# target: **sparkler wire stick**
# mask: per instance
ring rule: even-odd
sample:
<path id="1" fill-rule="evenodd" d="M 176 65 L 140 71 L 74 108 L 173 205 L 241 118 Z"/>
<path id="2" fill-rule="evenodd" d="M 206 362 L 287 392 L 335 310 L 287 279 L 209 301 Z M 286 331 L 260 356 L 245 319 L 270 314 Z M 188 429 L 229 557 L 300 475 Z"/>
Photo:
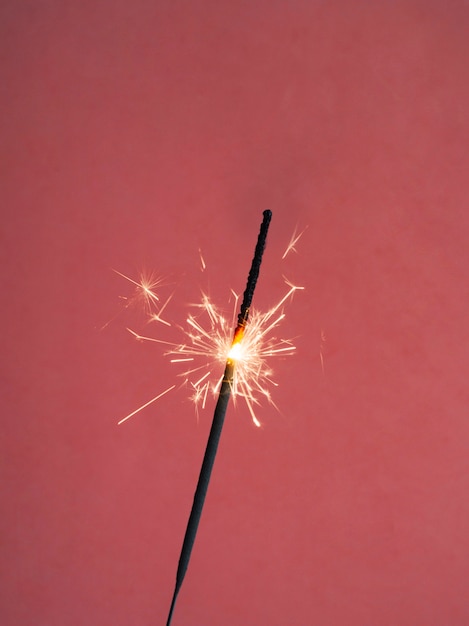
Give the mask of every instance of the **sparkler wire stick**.
<path id="1" fill-rule="evenodd" d="M 263 214 L 263 218 L 241 306 L 230 352 L 227 359 L 223 378 L 215 410 L 212 424 L 193 501 L 179 560 L 173 597 L 166 626 L 170 626 L 177 597 L 186 573 L 200 520 L 214 462 L 232 389 L 236 359 L 234 349 L 243 337 L 256 284 L 258 278 L 268 231 L 272 215 L 271 210 L 265 210 Z"/>

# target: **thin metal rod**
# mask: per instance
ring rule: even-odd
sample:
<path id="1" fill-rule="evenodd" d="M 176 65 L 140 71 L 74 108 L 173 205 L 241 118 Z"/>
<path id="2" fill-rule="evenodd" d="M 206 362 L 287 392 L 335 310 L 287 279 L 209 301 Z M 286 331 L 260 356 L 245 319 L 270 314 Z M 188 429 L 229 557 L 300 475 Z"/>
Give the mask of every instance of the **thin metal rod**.
<path id="1" fill-rule="evenodd" d="M 233 384 L 235 364 L 235 360 L 228 358 L 226 364 L 225 371 L 215 410 L 211 428 L 193 501 L 179 560 L 176 578 L 176 583 L 166 626 L 170 626 L 177 597 L 187 571 L 201 516 L 216 455 Z M 272 215 L 271 211 L 267 210 L 263 212 L 264 217 L 261 227 L 245 290 L 236 328 L 234 334 L 233 343 L 241 340 L 248 317 L 266 243 L 267 234 Z"/>

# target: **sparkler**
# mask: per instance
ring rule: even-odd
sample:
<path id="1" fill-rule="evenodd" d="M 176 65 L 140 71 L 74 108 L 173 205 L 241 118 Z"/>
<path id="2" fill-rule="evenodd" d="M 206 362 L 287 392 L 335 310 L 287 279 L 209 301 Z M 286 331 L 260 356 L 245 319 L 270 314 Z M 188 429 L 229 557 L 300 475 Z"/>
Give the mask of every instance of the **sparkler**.
<path id="1" fill-rule="evenodd" d="M 256 286 L 266 242 L 266 238 L 272 215 L 271 211 L 267 210 L 263 214 L 263 218 L 254 255 L 235 330 L 230 351 L 229 351 L 218 399 L 195 494 L 193 503 L 186 530 L 177 570 L 175 587 L 166 626 L 170 626 L 176 601 L 186 573 L 200 520 L 214 462 L 233 385 L 236 362 L 241 348 L 254 292 Z"/>

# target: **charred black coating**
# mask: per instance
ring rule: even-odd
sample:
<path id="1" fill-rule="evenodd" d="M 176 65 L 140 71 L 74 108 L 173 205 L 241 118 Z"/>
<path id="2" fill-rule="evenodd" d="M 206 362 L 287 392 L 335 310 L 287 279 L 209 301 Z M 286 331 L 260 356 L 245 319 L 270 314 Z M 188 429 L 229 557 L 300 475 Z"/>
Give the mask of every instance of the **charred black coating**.
<path id="1" fill-rule="evenodd" d="M 170 626 L 177 597 L 186 573 L 200 520 L 222 430 L 231 393 L 235 366 L 234 361 L 228 358 L 225 369 L 224 375 L 215 410 L 211 428 L 194 497 L 179 560 L 176 578 L 176 583 L 166 626 Z M 247 321 L 251 304 L 259 273 L 266 242 L 267 234 L 272 215 L 270 209 L 263 212 L 264 217 L 259 234 L 238 319 L 238 324 L 234 334 L 235 339 L 242 333 Z"/>
<path id="2" fill-rule="evenodd" d="M 246 288 L 243 295 L 243 299 L 238 317 L 238 325 L 244 326 L 246 324 L 251 304 L 259 273 L 266 242 L 267 235 L 272 215 L 271 210 L 265 210 L 263 213 L 264 218 L 263 219 L 258 237 L 257 243 L 248 278 Z"/>

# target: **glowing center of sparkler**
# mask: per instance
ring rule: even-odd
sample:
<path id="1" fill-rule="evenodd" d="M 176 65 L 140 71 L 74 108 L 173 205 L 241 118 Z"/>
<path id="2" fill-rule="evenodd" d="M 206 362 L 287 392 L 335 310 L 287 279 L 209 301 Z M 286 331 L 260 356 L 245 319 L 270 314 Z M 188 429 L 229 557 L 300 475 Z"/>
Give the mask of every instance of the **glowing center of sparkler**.
<path id="1" fill-rule="evenodd" d="M 240 360 L 243 356 L 243 348 L 241 342 L 237 342 L 232 345 L 232 346 L 228 354 L 228 358 L 234 360 Z"/>

